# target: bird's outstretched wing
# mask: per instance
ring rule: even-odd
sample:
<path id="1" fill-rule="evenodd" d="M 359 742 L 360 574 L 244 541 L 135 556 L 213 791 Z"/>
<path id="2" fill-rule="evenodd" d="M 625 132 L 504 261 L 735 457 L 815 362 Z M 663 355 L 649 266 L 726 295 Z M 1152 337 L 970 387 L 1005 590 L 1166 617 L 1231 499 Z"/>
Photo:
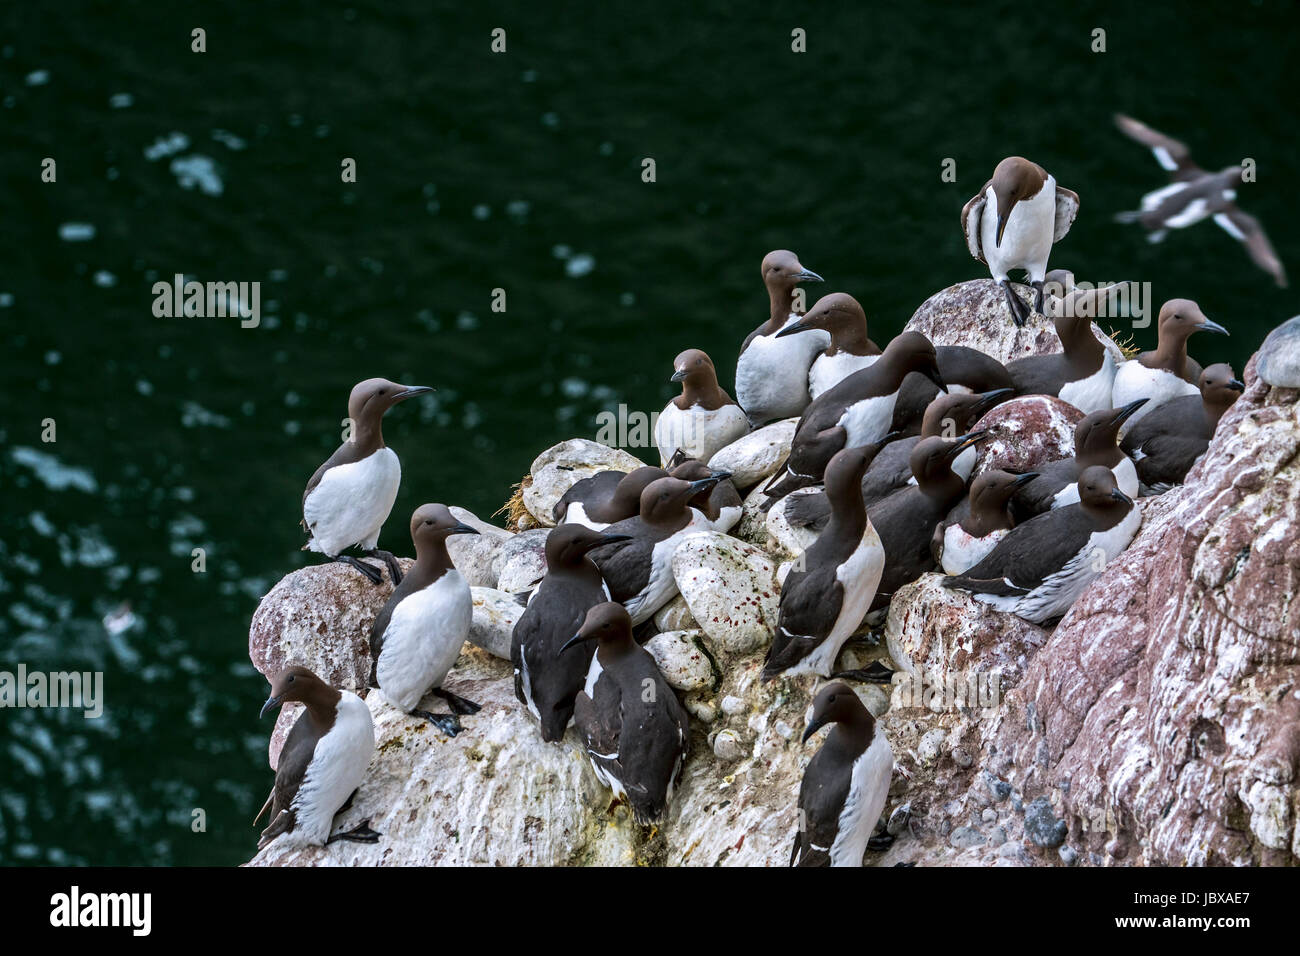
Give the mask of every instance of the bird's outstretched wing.
<path id="1" fill-rule="evenodd" d="M 1190 151 L 1185 144 L 1162 133 L 1131 117 L 1121 114 L 1115 114 L 1115 121 L 1118 128 L 1132 139 L 1148 147 L 1162 167 L 1169 172 L 1172 179 L 1179 181 L 1190 179 L 1203 175 L 1203 171 L 1190 159 Z"/>
<path id="2" fill-rule="evenodd" d="M 991 183 L 991 179 L 964 206 L 961 215 L 961 219 L 968 248 L 973 257 L 982 262 L 986 261 L 983 256 L 980 236 L 982 218 L 986 203 L 986 191 Z"/>
<path id="3" fill-rule="evenodd" d="M 1272 275 L 1278 287 L 1288 287 L 1284 268 L 1262 227 L 1257 219 L 1232 205 L 1224 211 L 1214 215 L 1214 221 L 1236 239 L 1244 244 L 1252 260 L 1262 269 Z"/>
<path id="4" fill-rule="evenodd" d="M 1080 203 L 1078 195 L 1074 192 L 1058 185 L 1056 189 L 1055 200 L 1055 222 L 1053 238 L 1053 243 L 1058 242 L 1067 234 L 1073 221 L 1077 215 Z"/>

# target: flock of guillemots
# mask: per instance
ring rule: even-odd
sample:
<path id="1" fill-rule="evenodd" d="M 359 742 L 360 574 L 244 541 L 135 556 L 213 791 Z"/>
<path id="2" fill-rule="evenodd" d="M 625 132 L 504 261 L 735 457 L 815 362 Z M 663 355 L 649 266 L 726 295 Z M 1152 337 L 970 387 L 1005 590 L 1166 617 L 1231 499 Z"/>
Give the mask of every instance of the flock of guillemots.
<path id="1" fill-rule="evenodd" d="M 687 713 L 641 643 L 651 635 L 642 625 L 678 593 L 670 564 L 675 550 L 693 532 L 730 532 L 742 515 L 742 496 L 730 473 L 709 467 L 716 453 L 768 422 L 798 417 L 788 457 L 766 480 L 764 511 L 781 501 L 786 522 L 817 536 L 785 576 L 763 679 L 810 672 L 829 679 L 843 644 L 904 585 L 940 569 L 946 586 L 1039 624 L 1056 620 L 1133 538 L 1141 521 L 1134 499 L 1178 485 L 1207 447 L 1221 416 L 1245 388 L 1226 363 L 1202 368 L 1186 352 L 1195 331 L 1226 332 L 1189 299 L 1171 299 L 1159 310 L 1157 348 L 1129 358 L 1093 330 L 1102 289 L 1072 289 L 1067 275 L 1046 272 L 1050 248 L 1071 228 L 1080 200 L 1036 163 L 1010 156 L 961 213 L 967 245 L 1005 291 L 1009 321 L 1022 326 L 1034 311 L 1052 318 L 1063 351 L 1002 362 L 971 347 L 933 345 L 924 335 L 906 330 L 880 349 L 868 337 L 864 309 L 847 293 L 827 294 L 802 315 L 793 309 L 798 284 L 823 281 L 788 251 L 772 251 L 761 261 L 771 317 L 743 340 L 735 373 L 735 400 L 720 386 L 710 356 L 691 348 L 676 356 L 672 377 L 683 389 L 662 411 L 653 430 L 662 465 L 596 473 L 573 484 L 554 508 L 555 525 L 545 540 L 546 574 L 517 600 L 526 605 L 511 637 L 516 694 L 546 741 L 558 741 L 573 724 L 598 779 L 646 825 L 662 819 L 681 773 L 690 740 Z M 404 575 L 392 554 L 375 548 L 398 492 L 401 465 L 382 439 L 381 420 L 389 407 L 430 390 L 371 378 L 354 386 L 347 405 L 354 432 L 311 477 L 301 502 L 309 549 L 348 564 L 378 584 L 382 571 L 345 550 L 383 560 L 396 587 L 370 629 L 371 685 L 387 704 L 455 735 L 479 706 L 442 687 L 467 638 L 472 606 L 470 589 L 448 555 L 448 536 L 478 533 L 441 504 L 422 504 L 410 519 L 415 562 Z M 333 820 L 363 782 L 376 745 L 370 709 L 354 692 L 331 687 L 305 668 L 293 665 L 274 676 L 263 714 L 290 700 L 305 704 L 280 753 L 260 848 L 279 838 L 300 845 L 381 839 L 367 824 L 332 835 Z M 855 691 L 838 679 L 819 687 L 803 739 L 833 725 L 803 777 L 791 865 L 860 865 L 886 798 L 894 762 L 890 745 Z M 1182 144 L 1122 116 L 1120 127 L 1152 148 L 1175 182 L 1143 199 L 1143 223 L 1154 232 L 1224 215 L 1259 263 L 1286 281 L 1265 238 L 1233 204 L 1232 178 L 1195 169 Z M 1084 414 L 1074 430 L 1074 455 L 1019 475 L 990 467 L 971 482 L 984 413 L 1005 400 L 1026 395 L 1055 396 Z M 1027 271 L 1034 304 L 1022 300 L 1007 276 L 1012 269 Z M 419 709 L 428 693 L 446 701 L 446 714 Z M 856 673 L 858 679 L 889 680 L 887 667 Z"/>

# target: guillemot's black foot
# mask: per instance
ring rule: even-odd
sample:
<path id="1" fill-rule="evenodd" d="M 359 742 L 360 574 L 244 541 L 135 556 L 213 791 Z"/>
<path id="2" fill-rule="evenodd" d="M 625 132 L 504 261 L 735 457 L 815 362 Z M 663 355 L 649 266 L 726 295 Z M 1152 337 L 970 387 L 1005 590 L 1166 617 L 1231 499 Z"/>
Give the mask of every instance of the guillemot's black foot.
<path id="1" fill-rule="evenodd" d="M 341 814 L 350 809 L 359 790 L 357 787 L 348 797 L 344 804 L 340 806 L 335 815 Z"/>
<path id="2" fill-rule="evenodd" d="M 871 665 L 864 669 L 849 670 L 832 673 L 832 679 L 846 679 L 866 683 L 888 684 L 892 682 L 894 672 L 879 661 L 874 661 Z"/>
<path id="3" fill-rule="evenodd" d="M 481 705 L 441 688 L 434 688 L 431 692 L 447 702 L 452 713 L 456 715 L 469 715 L 481 711 Z"/>
<path id="4" fill-rule="evenodd" d="M 1029 317 L 1029 310 L 1012 288 L 1009 280 L 1004 280 L 999 283 L 1004 289 L 1006 295 L 1008 307 L 1017 326 L 1024 327 Z"/>
<path id="5" fill-rule="evenodd" d="M 885 833 L 880 835 L 871 837 L 867 843 L 867 849 L 878 852 L 886 850 L 892 845 L 895 840 L 894 836 Z"/>
<path id="6" fill-rule="evenodd" d="M 327 844 L 342 840 L 363 843 L 377 843 L 382 835 L 369 827 L 369 820 L 368 818 L 350 830 L 331 835 L 327 840 Z"/>
<path id="7" fill-rule="evenodd" d="M 1036 292 L 1033 309 L 1035 313 L 1045 315 L 1044 306 L 1044 281 L 1038 281 L 1031 283 Z"/>
<path id="8" fill-rule="evenodd" d="M 420 717 L 429 721 L 439 728 L 443 733 L 450 737 L 454 737 L 464 729 L 455 714 L 436 714 L 426 711 L 417 709 L 410 712 L 412 716 Z"/>
<path id="9" fill-rule="evenodd" d="M 393 585 L 395 586 L 401 582 L 403 575 L 396 557 L 390 552 L 378 549 L 372 549 L 362 553 L 366 556 L 381 559 L 388 568 Z"/>
<path id="10" fill-rule="evenodd" d="M 377 585 L 382 583 L 383 579 L 382 572 L 375 568 L 349 555 L 341 555 L 333 559 L 337 562 L 344 563 L 358 570 L 369 579 L 372 583 Z"/>

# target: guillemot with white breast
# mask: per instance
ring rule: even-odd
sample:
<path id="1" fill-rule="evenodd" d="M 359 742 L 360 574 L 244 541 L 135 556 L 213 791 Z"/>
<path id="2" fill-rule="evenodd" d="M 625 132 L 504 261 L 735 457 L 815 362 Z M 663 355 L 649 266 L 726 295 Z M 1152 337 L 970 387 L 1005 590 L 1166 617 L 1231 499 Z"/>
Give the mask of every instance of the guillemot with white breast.
<path id="1" fill-rule="evenodd" d="M 1172 299 L 1162 305 L 1157 322 L 1157 348 L 1153 351 L 1145 351 L 1117 367 L 1112 390 L 1112 406 L 1119 408 L 1139 398 L 1148 398 L 1148 403 L 1130 420 L 1130 428 L 1161 405 L 1176 397 L 1200 394 L 1197 384 L 1203 368 L 1187 354 L 1187 343 L 1190 336 L 1201 330 L 1227 335 L 1225 327 L 1206 318 L 1196 302 L 1185 299 Z"/>
<path id="2" fill-rule="evenodd" d="M 356 545 L 364 554 L 384 560 L 394 585 L 401 581 L 401 571 L 393 554 L 376 548 L 380 532 L 394 504 L 400 483 L 401 471 L 397 455 L 383 443 L 382 418 L 390 407 L 413 396 L 433 391 L 431 387 L 401 385 L 379 377 L 359 382 L 351 391 L 347 408 L 351 427 L 350 437 L 314 472 L 302 496 L 303 526 L 311 535 L 303 549 L 319 552 L 355 568 L 377 585 L 383 578 L 378 570 L 342 552 Z"/>
<path id="3" fill-rule="evenodd" d="M 830 344 L 817 355 L 809 372 L 809 391 L 811 399 L 815 399 L 851 374 L 869 366 L 879 358 L 881 350 L 868 336 L 865 312 L 856 299 L 846 293 L 833 293 L 819 299 L 808 312 L 776 333 L 777 338 L 818 330 L 829 333 Z"/>
<path id="4" fill-rule="evenodd" d="M 945 573 L 950 575 L 963 573 L 984 558 L 1017 522 L 1010 506 L 1012 497 L 1018 489 L 1038 477 L 1038 472 L 1014 474 L 996 468 L 984 472 L 972 482 L 967 499 L 952 510 L 947 518 L 936 527 L 932 540 L 932 554 Z"/>
<path id="5" fill-rule="evenodd" d="M 626 473 L 613 470 L 602 471 L 580 480 L 568 489 L 552 509 L 557 524 L 574 523 L 601 530 L 616 522 L 632 517 L 638 513 L 641 493 L 653 481 L 669 475 L 665 469 L 657 466 L 643 466 Z"/>
<path id="6" fill-rule="evenodd" d="M 655 439 L 662 463 L 668 463 L 679 449 L 689 456 L 707 462 L 716 452 L 746 434 L 750 428 L 745 412 L 719 385 L 713 363 L 706 353 L 698 349 L 687 349 L 674 359 L 674 371 L 670 381 L 682 384 L 682 392 L 668 403 L 660 414 L 655 425 Z"/>

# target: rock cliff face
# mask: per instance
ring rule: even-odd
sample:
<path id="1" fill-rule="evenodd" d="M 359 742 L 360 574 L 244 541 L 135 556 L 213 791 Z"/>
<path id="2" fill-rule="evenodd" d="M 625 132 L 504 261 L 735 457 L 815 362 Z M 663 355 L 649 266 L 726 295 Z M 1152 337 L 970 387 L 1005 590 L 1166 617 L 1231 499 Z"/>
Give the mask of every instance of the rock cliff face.
<path id="1" fill-rule="evenodd" d="M 1224 418 L 1209 451 L 1180 489 L 1143 502 L 1143 525 L 1133 544 L 1099 577 L 1054 630 L 1046 630 L 939 587 L 939 575 L 927 575 L 897 593 L 881 633 L 863 633 L 845 648 L 838 665 L 847 671 L 892 658 L 895 686 L 853 685 L 893 745 L 898 764 L 881 824 L 896 840 L 886 852 L 867 852 L 868 865 L 1095 865 L 1295 863 L 1300 856 L 1300 487 L 1300 390 L 1268 386 L 1251 364 L 1243 374 L 1249 389 Z M 353 806 L 336 821 L 343 829 L 369 818 L 381 841 L 286 851 L 271 843 L 251 865 L 551 864 L 785 865 L 790 857 L 800 776 L 820 741 L 798 742 L 818 679 L 757 680 L 775 619 L 782 567 L 806 545 L 779 520 L 759 513 L 754 492 L 735 535 L 693 535 L 672 562 L 681 595 L 654 616 L 659 635 L 647 645 L 692 717 L 690 754 L 670 811 L 657 829 L 639 827 L 595 779 L 572 729 L 558 744 L 543 744 L 532 719 L 515 699 L 507 649 L 518 606 L 507 592 L 534 573 L 542 532 L 509 533 L 486 525 L 463 545 L 476 600 L 472 636 L 446 685 L 483 706 L 453 739 L 366 692 L 369 625 L 390 591 L 335 563 L 290 574 L 265 597 L 252 622 L 249 658 L 265 674 L 293 660 L 365 696 L 376 725 L 377 751 Z M 986 418 L 998 431 L 980 464 L 1022 467 L 1069 451 L 1074 410 L 1048 400 L 1024 399 L 1023 414 L 1042 424 L 1021 440 L 1006 402 Z M 539 524 L 574 476 L 627 462 L 611 450 L 570 441 L 537 458 L 525 500 Z M 974 295 L 1010 329 L 1000 291 L 991 300 L 978 282 L 940 293 L 956 300 Z M 782 425 L 756 443 L 763 471 L 785 437 Z M 278 720 L 270 751 L 272 767 L 294 712 Z M 970 337 L 953 344 L 983 345 L 980 319 Z M 988 319 L 988 336 L 1005 332 Z"/>

